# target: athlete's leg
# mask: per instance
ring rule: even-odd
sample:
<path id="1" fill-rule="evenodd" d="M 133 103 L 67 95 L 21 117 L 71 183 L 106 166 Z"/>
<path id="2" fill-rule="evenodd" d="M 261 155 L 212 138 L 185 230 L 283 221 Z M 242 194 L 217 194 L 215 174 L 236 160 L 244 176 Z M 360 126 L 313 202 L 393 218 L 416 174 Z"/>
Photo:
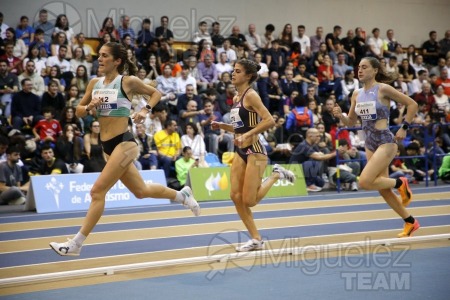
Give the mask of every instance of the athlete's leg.
<path id="1" fill-rule="evenodd" d="M 374 153 L 367 149 L 366 150 L 368 161 L 365 167 L 360 176 L 359 182 L 359 186 L 363 189 L 370 190 L 377 190 L 390 189 L 395 186 L 396 180 L 386 177 L 380 176 L 388 169 L 389 165 L 395 156 L 397 152 L 397 145 L 393 143 L 385 144 L 379 146 L 377 150 Z"/>
<path id="2" fill-rule="evenodd" d="M 244 182 L 246 175 L 246 164 L 244 160 L 238 155 L 236 155 L 233 161 L 230 172 L 230 179 L 231 187 L 230 196 L 234 203 L 238 214 L 248 231 L 252 239 L 261 240 L 261 237 L 256 227 L 251 210 L 244 202 L 243 195 L 243 190 Z"/>
<path id="3" fill-rule="evenodd" d="M 106 194 L 125 172 L 139 152 L 137 145 L 133 142 L 124 142 L 116 146 L 116 147 L 107 161 L 106 165 L 94 184 L 91 190 L 91 198 L 92 198 L 90 206 L 86 216 L 83 221 L 80 231 L 86 238 L 95 226 L 100 218 L 104 210 Z"/>

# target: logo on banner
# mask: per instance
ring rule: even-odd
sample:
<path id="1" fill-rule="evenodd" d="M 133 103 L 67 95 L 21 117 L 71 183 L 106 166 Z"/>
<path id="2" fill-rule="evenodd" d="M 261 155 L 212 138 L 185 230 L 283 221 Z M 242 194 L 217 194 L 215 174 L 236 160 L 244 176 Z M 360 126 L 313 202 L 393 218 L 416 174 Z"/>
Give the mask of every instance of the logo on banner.
<path id="1" fill-rule="evenodd" d="M 51 177 L 50 181 L 45 185 L 46 189 L 52 192 L 57 208 L 59 209 L 59 206 L 60 200 L 59 196 L 61 192 L 64 187 L 63 183 L 58 181 L 55 177 Z"/>
<path id="2" fill-rule="evenodd" d="M 205 187 L 208 191 L 209 196 L 211 196 L 211 192 L 213 191 L 220 190 L 225 190 L 228 188 L 229 184 L 228 178 L 226 173 L 222 173 L 224 174 L 220 175 L 219 171 L 215 177 L 212 173 L 210 176 L 206 181 L 205 183 Z"/>

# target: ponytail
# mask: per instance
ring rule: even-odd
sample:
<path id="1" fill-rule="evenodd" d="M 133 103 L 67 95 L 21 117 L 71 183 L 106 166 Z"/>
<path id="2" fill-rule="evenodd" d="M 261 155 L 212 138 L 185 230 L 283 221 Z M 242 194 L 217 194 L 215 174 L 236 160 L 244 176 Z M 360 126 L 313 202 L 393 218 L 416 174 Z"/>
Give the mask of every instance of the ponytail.
<path id="1" fill-rule="evenodd" d="M 111 55 L 112 55 L 114 59 L 121 59 L 121 63 L 117 68 L 119 74 L 123 74 L 125 71 L 129 75 L 136 75 L 138 70 L 137 66 L 131 61 L 128 59 L 127 50 L 122 44 L 115 42 L 109 42 L 104 45 L 104 47 L 108 47 L 111 51 Z"/>

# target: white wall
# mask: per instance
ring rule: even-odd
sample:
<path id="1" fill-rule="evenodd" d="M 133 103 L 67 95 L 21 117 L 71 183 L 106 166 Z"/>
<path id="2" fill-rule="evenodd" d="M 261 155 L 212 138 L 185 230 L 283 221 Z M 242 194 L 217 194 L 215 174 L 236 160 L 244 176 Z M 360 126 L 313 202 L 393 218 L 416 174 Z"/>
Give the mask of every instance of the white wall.
<path id="1" fill-rule="evenodd" d="M 428 31 L 437 30 L 439 40 L 443 37 L 445 30 L 450 29 L 450 0 L 288 0 L 234 0 L 212 1 L 188 0 L 162 0 L 158 1 L 138 0 L 75 1 L 15 0 L 0 0 L 5 24 L 15 27 L 22 15 L 27 15 L 32 21 L 37 17 L 39 9 L 46 8 L 50 13 L 51 18 L 55 18 L 58 13 L 66 13 L 75 32 L 83 31 L 87 36 L 96 36 L 98 28 L 106 16 L 114 17 L 117 25 L 119 16 L 124 13 L 130 16 L 133 27 L 138 28 L 140 20 L 145 17 L 152 19 L 152 26 L 159 26 L 159 18 L 163 15 L 169 15 L 177 40 L 190 40 L 190 34 L 196 30 L 198 21 L 206 19 L 209 25 L 212 19 L 219 20 L 226 35 L 230 32 L 232 24 L 240 25 L 242 33 L 246 33 L 249 22 L 256 24 L 258 32 L 262 34 L 267 23 L 275 24 L 277 34 L 281 31 L 285 23 L 292 23 L 295 32 L 298 24 L 306 25 L 307 35 L 314 35 L 316 26 L 323 25 L 325 33 L 331 32 L 334 25 L 342 25 L 344 37 L 347 29 L 361 26 L 369 34 L 374 27 L 380 28 L 383 38 L 387 29 L 394 28 L 396 39 L 404 45 L 415 44 L 418 48 L 428 37 Z"/>

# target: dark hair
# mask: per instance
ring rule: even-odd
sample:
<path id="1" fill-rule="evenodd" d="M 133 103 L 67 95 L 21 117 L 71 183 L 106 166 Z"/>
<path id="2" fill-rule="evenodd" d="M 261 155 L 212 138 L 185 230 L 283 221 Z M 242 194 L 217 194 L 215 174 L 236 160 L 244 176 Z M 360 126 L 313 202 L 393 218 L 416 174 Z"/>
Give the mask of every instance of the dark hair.
<path id="1" fill-rule="evenodd" d="M 337 25 L 336 24 L 333 28 L 334 31 L 339 30 L 343 29 L 342 28 L 341 26 Z"/>
<path id="2" fill-rule="evenodd" d="M 386 72 L 385 68 L 383 67 L 378 59 L 373 57 L 364 57 L 363 59 L 368 61 L 374 69 L 378 69 L 378 71 L 375 77 L 375 80 L 382 83 L 386 83 L 389 84 L 396 80 L 398 76 L 396 73 L 390 73 Z"/>
<path id="3" fill-rule="evenodd" d="M 436 33 L 436 31 L 432 30 L 434 31 L 430 31 L 429 33 L 429 37 L 431 37 L 431 35 Z"/>
<path id="4" fill-rule="evenodd" d="M 13 146 L 9 146 L 6 150 L 6 154 L 19 153 L 20 153 L 20 152 L 19 148 L 15 145 L 11 145 Z"/>
<path id="5" fill-rule="evenodd" d="M 191 147 L 189 146 L 185 146 L 184 148 L 183 146 L 182 153 L 186 153 L 187 151 L 191 150 Z"/>
<path id="6" fill-rule="evenodd" d="M 294 105 L 294 106 L 299 107 L 305 107 L 309 104 L 308 103 L 306 99 L 303 95 L 299 95 L 295 97 L 292 101 Z"/>
<path id="7" fill-rule="evenodd" d="M 42 111 L 43 114 L 47 113 L 51 113 L 53 116 L 55 113 L 55 109 L 51 106 L 47 106 L 43 108 Z"/>
<path id="8" fill-rule="evenodd" d="M 12 41 L 14 46 L 16 44 L 17 38 L 15 29 L 14 29 L 11 27 L 10 27 L 6 29 L 6 31 L 10 31 L 13 35 Z"/>
<path id="9" fill-rule="evenodd" d="M 110 43 L 106 43 L 103 47 L 107 47 L 109 48 L 114 59 L 121 59 L 121 62 L 117 69 L 120 74 L 121 74 L 125 71 L 127 71 L 128 75 L 136 75 L 138 70 L 135 64 L 128 59 L 127 56 L 127 49 L 122 44 L 114 42 L 108 42 Z"/>
<path id="10" fill-rule="evenodd" d="M 164 123 L 164 128 L 167 128 L 172 125 L 172 122 L 175 121 L 175 120 L 171 118 L 167 118 L 165 122 Z"/>
<path id="11" fill-rule="evenodd" d="M 61 29 L 65 31 L 68 30 L 70 25 L 69 26 L 69 21 L 66 15 L 64 14 L 60 14 L 59 16 L 58 14 L 55 24 L 55 28 L 57 28 Z M 62 27 L 61 21 L 62 17 L 65 17 L 67 21 L 67 23 L 66 27 L 62 28 L 61 25 Z"/>
<path id="12" fill-rule="evenodd" d="M 190 122 L 186 124 L 185 127 L 185 132 L 187 132 L 187 127 L 190 126 L 192 127 L 194 132 L 194 136 L 198 135 L 198 127 L 192 122 Z"/>
<path id="13" fill-rule="evenodd" d="M 244 69 L 246 74 L 249 74 L 253 76 L 250 79 L 249 84 L 253 83 L 258 77 L 257 71 L 258 72 L 261 68 L 261 66 L 254 61 L 247 59 L 240 59 L 235 63 L 241 65 Z"/>
<path id="14" fill-rule="evenodd" d="M 349 144 L 347 140 L 345 139 L 339 139 L 338 141 L 338 145 L 341 146 L 348 146 Z"/>
<path id="15" fill-rule="evenodd" d="M 25 78 L 21 80 L 21 86 L 23 86 L 24 85 L 26 81 L 30 81 L 31 83 L 31 79 L 29 78 Z"/>
<path id="16" fill-rule="evenodd" d="M 275 31 L 275 28 L 273 24 L 269 24 L 265 26 L 265 30 L 268 31 L 272 32 Z"/>
<path id="17" fill-rule="evenodd" d="M 159 102 L 152 108 L 152 112 L 158 112 L 167 111 L 168 108 L 167 107 L 164 103 L 160 102 Z"/>

